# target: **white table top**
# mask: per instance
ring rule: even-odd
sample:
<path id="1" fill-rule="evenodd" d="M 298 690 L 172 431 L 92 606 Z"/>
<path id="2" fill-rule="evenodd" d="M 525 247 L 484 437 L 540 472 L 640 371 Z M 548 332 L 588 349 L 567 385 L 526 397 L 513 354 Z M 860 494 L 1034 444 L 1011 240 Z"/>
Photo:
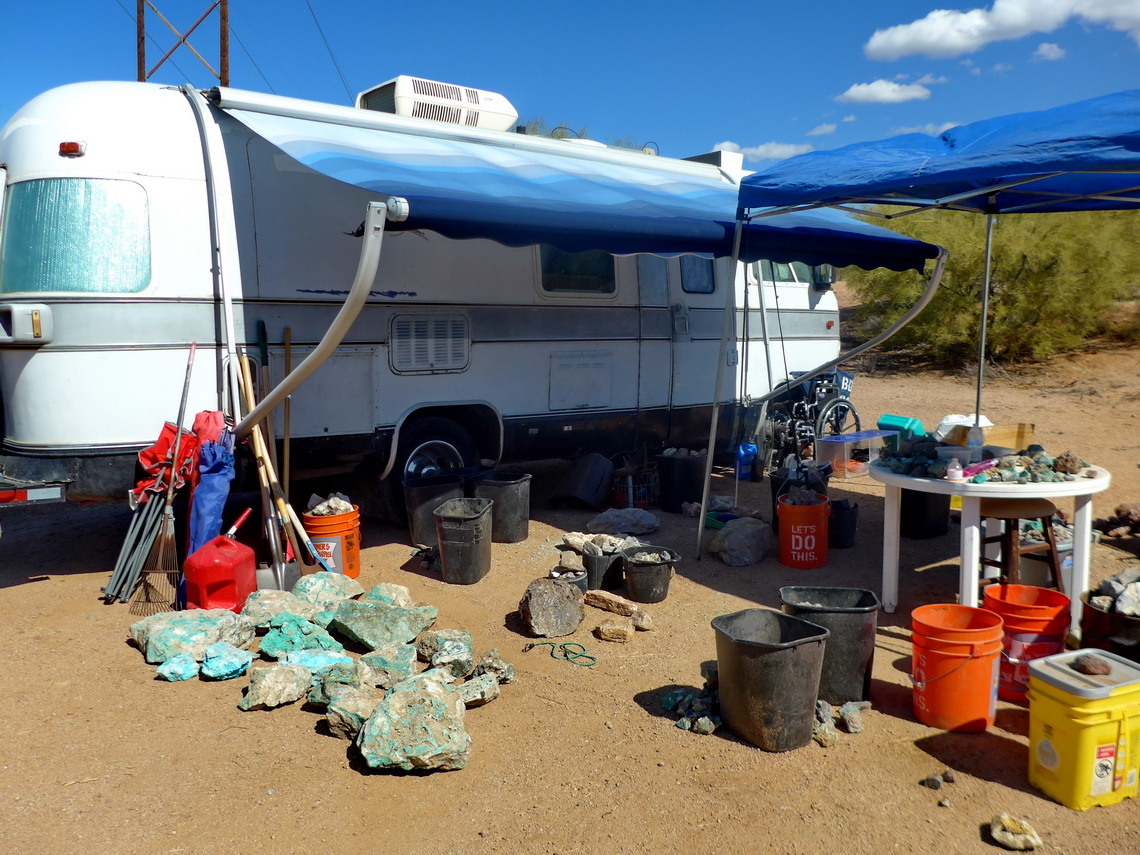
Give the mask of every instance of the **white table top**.
<path id="1" fill-rule="evenodd" d="M 1071 481 L 1018 483 L 1014 482 L 987 482 L 979 484 L 968 481 L 956 482 L 938 478 L 913 476 L 895 473 L 877 460 L 870 465 L 869 473 L 872 478 L 886 485 L 930 493 L 968 497 L 1007 497 L 1040 498 L 1087 495 L 1104 491 L 1111 485 L 1111 474 L 1102 467 L 1091 466 L 1083 470 Z"/>

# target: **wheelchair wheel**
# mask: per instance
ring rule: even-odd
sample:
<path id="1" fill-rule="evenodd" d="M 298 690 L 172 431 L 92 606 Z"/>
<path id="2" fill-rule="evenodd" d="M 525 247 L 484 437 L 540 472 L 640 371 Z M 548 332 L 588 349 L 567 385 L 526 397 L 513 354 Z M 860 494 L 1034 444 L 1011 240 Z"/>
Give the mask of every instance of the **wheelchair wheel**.
<path id="1" fill-rule="evenodd" d="M 855 408 L 847 398 L 834 398 L 823 406 L 819 413 L 816 423 L 816 437 L 828 437 L 857 432 L 861 429 L 860 419 Z"/>

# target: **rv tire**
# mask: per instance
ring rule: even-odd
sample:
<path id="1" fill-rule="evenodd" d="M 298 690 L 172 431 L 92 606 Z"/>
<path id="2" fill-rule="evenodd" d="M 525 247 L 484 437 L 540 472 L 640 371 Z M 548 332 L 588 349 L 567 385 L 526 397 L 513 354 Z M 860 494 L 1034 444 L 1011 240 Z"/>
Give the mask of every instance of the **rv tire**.
<path id="1" fill-rule="evenodd" d="M 398 523 L 405 523 L 407 518 L 403 490 L 403 480 L 410 478 L 422 478 L 445 473 L 449 470 L 476 467 L 480 460 L 477 444 L 468 431 L 450 419 L 430 416 L 406 423 L 401 429 L 395 457 L 389 474 L 380 488 L 384 498 L 385 516 Z"/>

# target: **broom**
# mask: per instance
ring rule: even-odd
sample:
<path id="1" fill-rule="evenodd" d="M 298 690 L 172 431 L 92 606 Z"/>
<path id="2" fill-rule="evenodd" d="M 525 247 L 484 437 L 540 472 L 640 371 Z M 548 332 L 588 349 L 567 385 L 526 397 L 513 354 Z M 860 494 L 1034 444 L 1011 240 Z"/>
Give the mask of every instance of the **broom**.
<path id="1" fill-rule="evenodd" d="M 196 343 L 191 343 L 176 427 L 172 461 L 168 475 L 168 485 L 160 525 L 141 572 L 138 585 L 131 599 L 129 612 L 136 615 L 151 615 L 174 609 L 179 585 L 180 563 L 177 554 L 173 501 L 175 486 L 178 477 L 180 448 L 182 429 L 196 347 Z"/>

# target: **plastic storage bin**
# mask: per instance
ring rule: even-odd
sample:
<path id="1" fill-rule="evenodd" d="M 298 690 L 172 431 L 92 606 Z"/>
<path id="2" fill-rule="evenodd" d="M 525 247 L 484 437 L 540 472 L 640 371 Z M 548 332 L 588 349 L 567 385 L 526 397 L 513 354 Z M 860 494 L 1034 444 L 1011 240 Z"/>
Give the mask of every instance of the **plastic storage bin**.
<path id="1" fill-rule="evenodd" d="M 877 422 L 876 427 L 881 430 L 896 432 L 898 436 L 887 441 L 893 448 L 897 448 L 898 441 L 909 441 L 926 438 L 926 431 L 921 421 L 916 418 L 884 413 Z"/>
<path id="2" fill-rule="evenodd" d="M 866 475 L 869 469 L 870 461 L 877 459 L 879 449 L 887 438 L 896 437 L 897 431 L 873 430 L 866 430 L 832 437 L 820 437 L 815 440 L 815 451 L 818 462 L 830 462 L 837 477 L 851 478 Z"/>
<path id="3" fill-rule="evenodd" d="M 1038 659 L 1029 663 L 1029 783 L 1059 803 L 1077 810 L 1109 805 L 1137 796 L 1140 763 L 1140 665 L 1105 651 L 1087 648 Z M 1110 672 L 1105 675 L 1083 675 L 1069 666 L 1077 656 L 1089 654 L 1109 662 Z"/>

